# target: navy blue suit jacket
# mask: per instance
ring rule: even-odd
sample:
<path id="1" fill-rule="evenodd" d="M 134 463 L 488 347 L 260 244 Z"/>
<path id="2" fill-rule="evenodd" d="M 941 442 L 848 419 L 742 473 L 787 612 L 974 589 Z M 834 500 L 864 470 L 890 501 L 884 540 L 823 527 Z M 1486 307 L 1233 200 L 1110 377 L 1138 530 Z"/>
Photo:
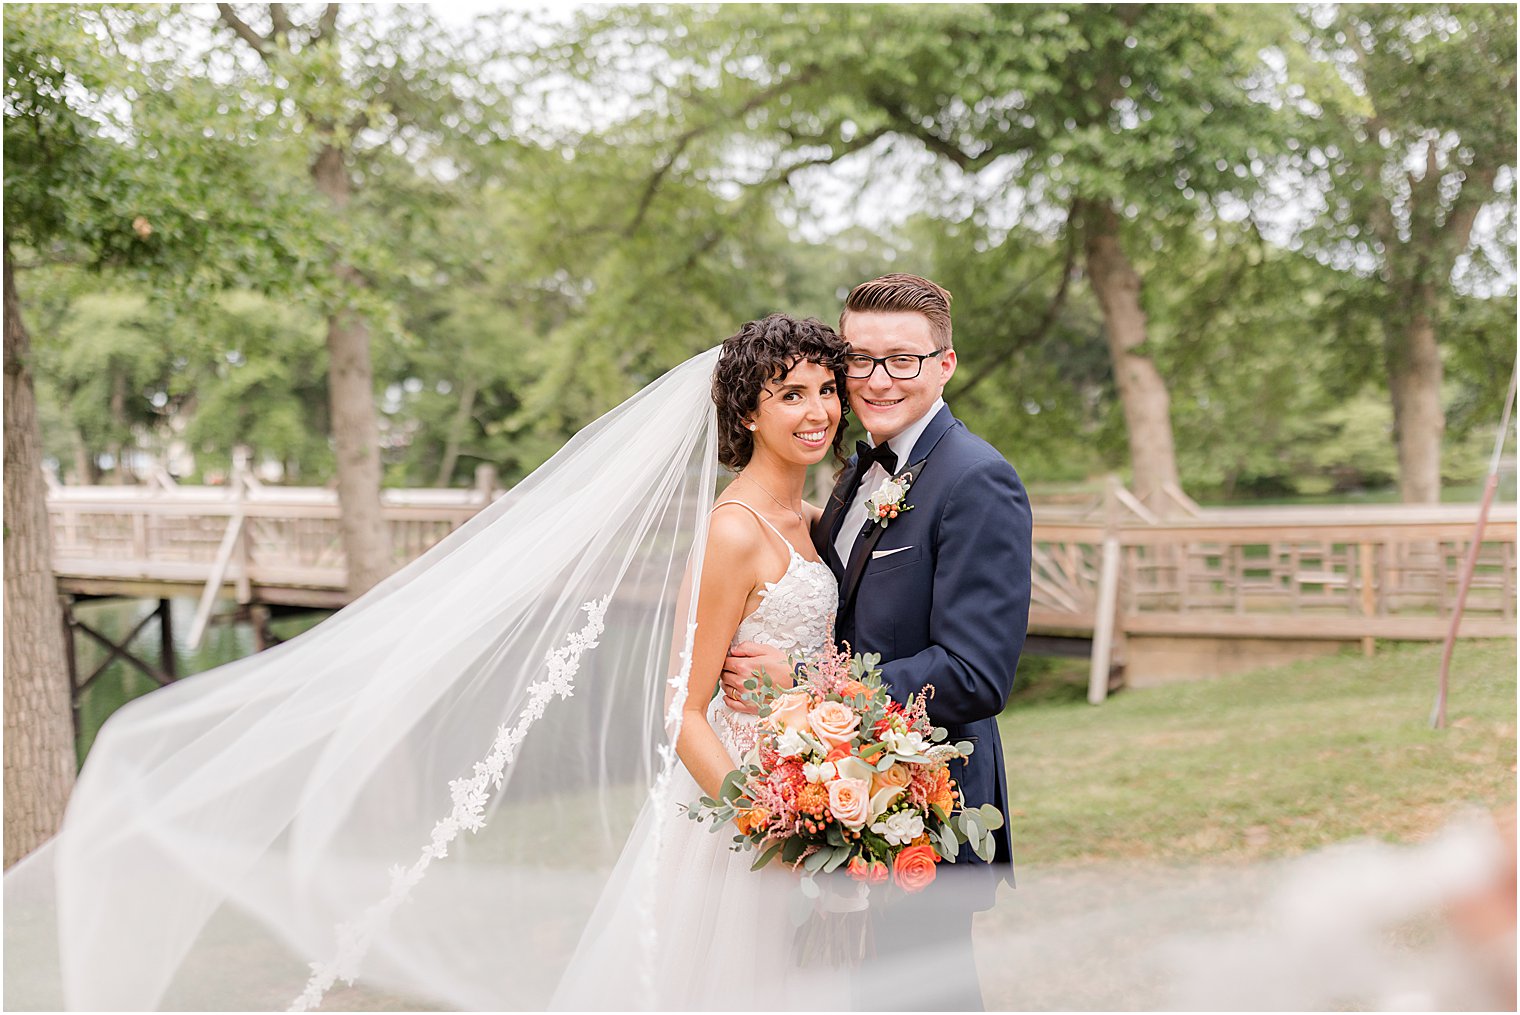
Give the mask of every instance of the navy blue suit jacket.
<path id="1" fill-rule="evenodd" d="M 897 475 L 913 475 L 905 500 L 912 508 L 884 526 L 871 525 L 847 562 L 835 550 L 836 535 L 858 486 L 861 470 L 855 457 L 850 460 L 813 531 L 815 546 L 840 580 L 840 602 L 835 639 L 849 643 L 852 651 L 880 653 L 885 683 L 896 701 L 905 701 L 929 684 L 935 689 L 927 707 L 932 721 L 949 730 L 949 742 L 969 740 L 976 746 L 969 761 L 952 763 L 952 773 L 970 807 L 991 803 L 1010 817 L 1003 750 L 996 722 L 1011 692 L 1027 628 L 1031 581 L 1031 514 L 1025 490 L 1013 467 L 990 444 L 975 436 L 944 407 L 932 418 Z M 1006 823 L 997 836 L 995 864 L 1004 877 L 1013 874 L 1009 830 Z M 963 846 L 956 863 L 979 862 L 968 846 Z"/>

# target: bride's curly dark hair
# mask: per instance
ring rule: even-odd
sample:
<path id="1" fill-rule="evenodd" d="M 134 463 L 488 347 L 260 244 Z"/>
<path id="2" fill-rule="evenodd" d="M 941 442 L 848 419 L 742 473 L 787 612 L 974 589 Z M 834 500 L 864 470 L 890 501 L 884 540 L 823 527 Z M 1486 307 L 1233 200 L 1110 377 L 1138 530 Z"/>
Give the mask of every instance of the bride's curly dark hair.
<path id="1" fill-rule="evenodd" d="M 744 423 L 756 411 L 764 385 L 784 377 L 801 362 L 813 362 L 833 372 L 841 404 L 842 415 L 848 412 L 843 359 L 848 347 L 833 328 L 814 319 L 799 320 L 779 312 L 743 325 L 738 332 L 725 340 L 713 376 L 712 395 L 718 414 L 718 454 L 720 463 L 735 472 L 745 467 L 753 454 L 753 436 Z M 843 417 L 831 443 L 836 462 L 843 462 L 844 421 Z"/>

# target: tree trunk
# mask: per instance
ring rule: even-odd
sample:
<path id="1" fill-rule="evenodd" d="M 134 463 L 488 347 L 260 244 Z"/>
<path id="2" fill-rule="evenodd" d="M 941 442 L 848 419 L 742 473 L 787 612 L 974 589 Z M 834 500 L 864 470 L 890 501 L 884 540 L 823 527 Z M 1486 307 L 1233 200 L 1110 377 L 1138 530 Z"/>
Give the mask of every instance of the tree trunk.
<path id="1" fill-rule="evenodd" d="M 4 249 L 4 462 L 4 669 L 4 866 L 8 868 L 56 833 L 75 777 L 76 759 L 69 677 L 65 655 L 63 622 L 51 560 L 51 538 L 42 468 L 42 447 L 30 364 L 30 340 L 22 320 L 14 283 L 9 245 Z"/>
<path id="2" fill-rule="evenodd" d="M 98 480 L 98 467 L 82 433 L 75 427 L 73 437 L 74 455 L 76 478 L 75 482 L 81 485 L 94 485 Z"/>
<path id="3" fill-rule="evenodd" d="M 119 436 L 127 431 L 126 416 L 126 375 L 122 372 L 113 370 L 109 408 L 114 429 L 118 436 L 111 445 L 111 452 L 114 458 L 113 483 L 119 486 L 128 484 L 125 458 L 127 445 Z"/>
<path id="4" fill-rule="evenodd" d="M 1133 477 L 1133 493 L 1161 513 L 1177 510 L 1172 499 L 1163 495 L 1163 483 L 1179 484 L 1170 414 L 1170 397 L 1164 380 L 1148 355 L 1137 351 L 1146 340 L 1146 319 L 1140 303 L 1141 280 L 1120 245 L 1118 216 L 1107 202 L 1082 202 L 1078 205 L 1088 275 L 1103 314 L 1115 379 L 1126 423 Z"/>
<path id="5" fill-rule="evenodd" d="M 1436 290 L 1432 284 L 1413 285 L 1408 299 L 1401 302 L 1405 311 L 1402 322 L 1394 321 L 1386 325 L 1386 357 L 1399 463 L 1399 483 L 1401 500 L 1406 503 L 1439 503 L 1441 485 L 1441 447 L 1444 431 L 1444 413 L 1441 402 L 1442 366 L 1435 329 Z"/>
<path id="6" fill-rule="evenodd" d="M 368 324 L 357 311 L 342 305 L 329 314 L 327 332 L 329 360 L 328 389 L 336 456 L 337 488 L 340 506 L 340 526 L 347 563 L 347 587 L 355 597 L 391 574 L 394 566 L 391 544 L 381 505 L 381 469 Z M 316 187 L 341 211 L 349 205 L 350 183 L 343 151 L 334 144 L 323 146 L 311 168 Z M 334 269 L 343 290 L 363 285 L 362 277 L 349 265 L 339 261 Z"/>

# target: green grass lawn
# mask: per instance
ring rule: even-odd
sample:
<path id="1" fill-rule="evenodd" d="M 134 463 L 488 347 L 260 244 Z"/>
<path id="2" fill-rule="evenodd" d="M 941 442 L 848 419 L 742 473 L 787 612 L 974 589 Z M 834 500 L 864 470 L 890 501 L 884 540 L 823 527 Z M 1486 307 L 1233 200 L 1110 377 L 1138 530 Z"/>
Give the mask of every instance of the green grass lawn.
<path id="1" fill-rule="evenodd" d="M 1021 668 L 1021 688 L 1000 721 L 1009 765 L 1014 852 L 1019 863 L 1041 865 L 1114 860 L 1241 860 L 1289 855 L 1362 835 L 1404 843 L 1428 836 L 1464 807 L 1503 808 L 1516 800 L 1516 647 L 1514 641 L 1459 643 L 1453 662 L 1447 729 L 1429 727 L 1441 646 L 1380 643 L 1374 659 L 1348 654 L 1195 683 L 1120 692 L 1096 708 L 1085 704 L 1086 661 L 1028 659 Z"/>

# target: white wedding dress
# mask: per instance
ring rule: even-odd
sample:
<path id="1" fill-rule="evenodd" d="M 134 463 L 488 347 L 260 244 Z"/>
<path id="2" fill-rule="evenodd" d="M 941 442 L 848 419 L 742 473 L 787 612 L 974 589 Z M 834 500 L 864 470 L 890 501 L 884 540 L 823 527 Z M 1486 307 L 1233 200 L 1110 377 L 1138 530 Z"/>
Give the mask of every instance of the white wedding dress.
<path id="1" fill-rule="evenodd" d="M 849 1007 L 849 983 L 837 969 L 796 966 L 791 955 L 794 927 L 788 912 L 799 892 L 797 875 L 774 862 L 758 873 L 750 869 L 758 854 L 734 849 L 733 829 L 690 820 L 681 808 L 704 795 L 684 767 L 677 766 L 668 799 L 673 802 L 663 820 L 653 804 L 644 807 L 554 1001 L 554 1009 L 773 1009 L 840 1010 Z M 803 557 L 767 520 L 750 509 L 786 546 L 791 559 L 781 578 L 767 584 L 759 606 L 742 621 L 732 641 L 764 643 L 792 654 L 812 654 L 831 644 L 838 597 L 837 582 L 826 564 Z M 736 766 L 756 743 L 757 716 L 732 711 L 718 694 L 705 714 Z"/>

